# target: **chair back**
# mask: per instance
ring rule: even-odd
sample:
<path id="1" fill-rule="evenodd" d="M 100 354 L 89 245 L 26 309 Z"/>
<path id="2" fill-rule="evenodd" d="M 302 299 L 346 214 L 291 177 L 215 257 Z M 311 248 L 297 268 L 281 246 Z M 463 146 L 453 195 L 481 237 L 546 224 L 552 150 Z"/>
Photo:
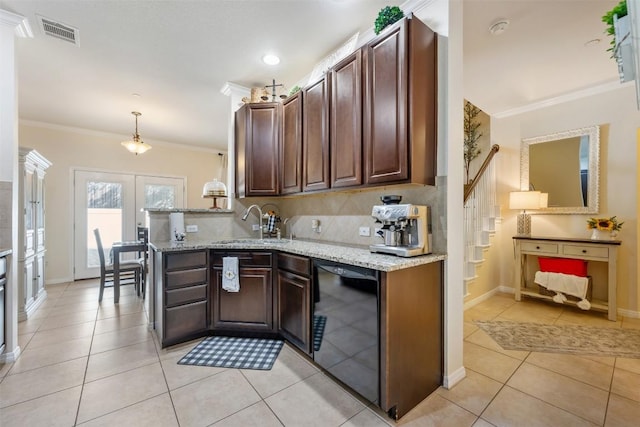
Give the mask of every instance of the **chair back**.
<path id="1" fill-rule="evenodd" d="M 146 244 L 148 244 L 149 236 L 149 230 L 147 227 L 137 226 L 137 240 L 142 241 Z"/>
<path id="2" fill-rule="evenodd" d="M 98 230 L 97 228 L 93 230 L 96 241 L 98 252 L 100 263 L 101 274 L 104 274 L 106 270 L 106 263 L 105 256 L 102 243 L 101 240 L 99 229 Z"/>

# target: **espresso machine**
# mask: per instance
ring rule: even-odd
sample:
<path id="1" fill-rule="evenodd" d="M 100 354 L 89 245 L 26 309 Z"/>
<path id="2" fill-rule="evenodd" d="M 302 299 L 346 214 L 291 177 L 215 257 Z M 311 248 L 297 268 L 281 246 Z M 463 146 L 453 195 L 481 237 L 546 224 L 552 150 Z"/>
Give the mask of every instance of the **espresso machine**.
<path id="1" fill-rule="evenodd" d="M 391 254 L 404 257 L 411 257 L 431 253 L 431 247 L 428 222 L 429 214 L 429 207 L 409 204 L 386 204 L 372 206 L 372 216 L 377 222 L 382 224 L 377 234 L 384 239 L 384 243 L 375 244 L 370 246 L 370 252 Z"/>

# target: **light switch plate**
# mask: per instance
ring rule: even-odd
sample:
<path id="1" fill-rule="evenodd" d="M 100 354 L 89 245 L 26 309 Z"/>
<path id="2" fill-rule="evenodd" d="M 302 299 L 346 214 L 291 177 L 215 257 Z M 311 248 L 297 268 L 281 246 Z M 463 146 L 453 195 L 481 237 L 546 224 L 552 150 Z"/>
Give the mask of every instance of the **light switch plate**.
<path id="1" fill-rule="evenodd" d="M 362 226 L 364 227 L 359 227 L 359 236 L 363 236 L 367 237 L 370 236 L 370 227 Z"/>
<path id="2" fill-rule="evenodd" d="M 186 232 L 198 232 L 198 226 L 196 225 L 186 225 Z"/>
<path id="3" fill-rule="evenodd" d="M 253 224 L 252 226 L 252 230 L 255 231 L 259 231 L 260 229 L 260 225 L 256 224 Z"/>

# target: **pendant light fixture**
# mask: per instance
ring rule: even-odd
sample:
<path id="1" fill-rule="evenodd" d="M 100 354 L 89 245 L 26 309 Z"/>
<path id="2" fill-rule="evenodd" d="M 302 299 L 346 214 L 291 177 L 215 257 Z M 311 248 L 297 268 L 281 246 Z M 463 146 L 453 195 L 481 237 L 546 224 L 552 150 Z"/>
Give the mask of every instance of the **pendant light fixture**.
<path id="1" fill-rule="evenodd" d="M 140 138 L 140 136 L 138 133 L 138 117 L 142 113 L 134 111 L 132 113 L 135 117 L 135 132 L 132 140 L 129 140 L 121 142 L 121 145 L 125 147 L 128 151 L 137 155 L 144 153 L 148 150 L 152 148 L 149 144 L 145 144 Z"/>

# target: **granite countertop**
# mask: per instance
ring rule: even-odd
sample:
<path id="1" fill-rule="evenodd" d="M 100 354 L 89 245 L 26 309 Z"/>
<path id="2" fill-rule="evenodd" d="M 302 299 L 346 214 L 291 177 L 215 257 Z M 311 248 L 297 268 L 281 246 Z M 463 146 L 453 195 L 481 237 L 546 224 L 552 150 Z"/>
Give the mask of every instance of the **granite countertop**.
<path id="1" fill-rule="evenodd" d="M 161 242 L 151 242 L 150 245 L 156 250 L 162 252 L 173 252 L 187 250 L 210 249 L 233 249 L 237 250 L 250 249 L 275 250 L 320 259 L 328 260 L 388 272 L 439 261 L 447 259 L 445 254 L 431 254 L 407 258 L 370 252 L 368 246 L 357 246 L 326 242 L 281 239 L 281 240 L 268 238 L 263 240 L 247 238 L 239 239 L 187 241 L 179 243 L 165 241 Z"/>
<path id="2" fill-rule="evenodd" d="M 12 254 L 12 249 L 5 248 L 1 248 L 0 246 L 0 257 L 3 257 Z"/>

